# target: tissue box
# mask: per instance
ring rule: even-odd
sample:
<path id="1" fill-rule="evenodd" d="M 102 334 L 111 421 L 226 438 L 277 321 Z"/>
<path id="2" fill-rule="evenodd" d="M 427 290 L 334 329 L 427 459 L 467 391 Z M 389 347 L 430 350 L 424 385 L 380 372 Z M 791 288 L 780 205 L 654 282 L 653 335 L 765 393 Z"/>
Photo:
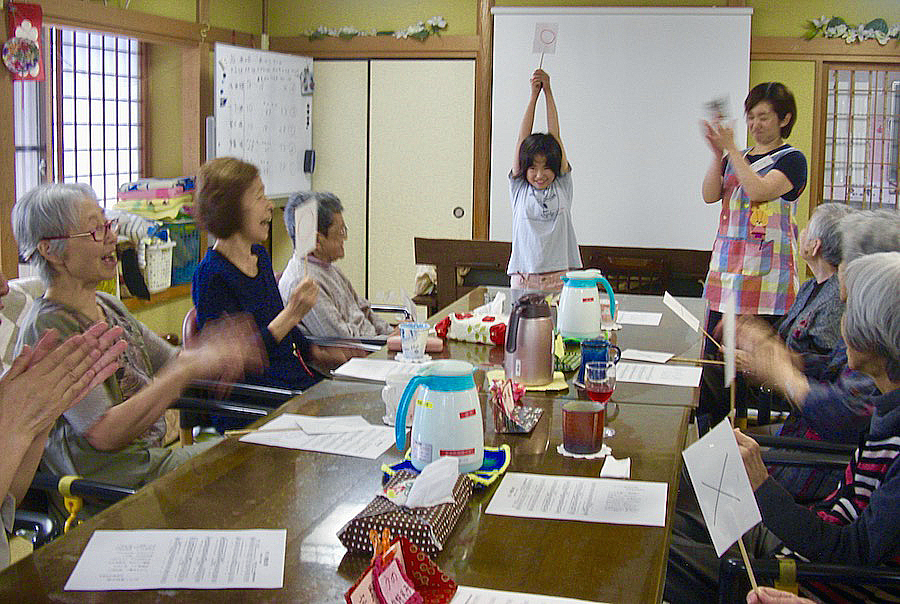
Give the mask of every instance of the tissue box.
<path id="1" fill-rule="evenodd" d="M 380 494 L 338 532 L 339 541 L 351 552 L 373 554 L 372 545 L 369 539 L 369 530 L 375 530 L 379 535 L 386 526 L 395 537 L 405 537 L 432 558 L 440 552 L 446 539 L 454 527 L 471 496 L 473 484 L 465 475 L 459 475 L 453 490 L 454 503 L 447 503 L 425 508 L 407 508 L 396 505 Z M 415 472 L 407 470 L 400 470 L 386 483 L 388 487 L 416 476 Z"/>
<path id="2" fill-rule="evenodd" d="M 503 345 L 505 341 L 508 316 L 476 313 L 453 313 L 435 325 L 435 330 L 439 336 L 456 340 L 495 345 Z"/>

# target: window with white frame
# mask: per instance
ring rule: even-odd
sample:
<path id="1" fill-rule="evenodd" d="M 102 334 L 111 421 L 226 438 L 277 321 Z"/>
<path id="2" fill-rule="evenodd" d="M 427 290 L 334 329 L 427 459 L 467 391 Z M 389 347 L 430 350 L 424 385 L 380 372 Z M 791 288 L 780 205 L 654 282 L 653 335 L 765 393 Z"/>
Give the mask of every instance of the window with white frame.
<path id="1" fill-rule="evenodd" d="M 91 185 L 103 205 L 114 204 L 119 184 L 140 178 L 142 172 L 144 141 L 143 65 L 141 42 L 126 37 L 55 27 L 44 29 L 46 54 L 45 62 L 47 75 L 44 82 L 14 82 L 16 141 L 16 187 L 18 196 L 40 182 L 51 181 L 80 182 Z"/>
<path id="2" fill-rule="evenodd" d="M 898 209 L 898 178 L 900 170 L 900 67 L 896 66 L 861 66 L 857 67 L 829 66 L 825 138 L 823 184 L 823 201 L 843 202 L 858 208 L 883 208 Z"/>

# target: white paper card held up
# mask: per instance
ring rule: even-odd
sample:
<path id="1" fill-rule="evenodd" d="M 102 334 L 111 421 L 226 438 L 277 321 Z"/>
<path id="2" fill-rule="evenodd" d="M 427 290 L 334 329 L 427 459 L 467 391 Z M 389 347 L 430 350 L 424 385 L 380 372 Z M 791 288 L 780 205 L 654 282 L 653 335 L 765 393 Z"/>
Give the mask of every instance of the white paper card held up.
<path id="1" fill-rule="evenodd" d="M 65 585 L 65 590 L 84 591 L 167 589 L 281 588 L 283 583 L 286 529 L 254 529 L 250 530 L 95 530 Z"/>
<path id="2" fill-rule="evenodd" d="M 316 245 L 317 223 L 317 201 L 310 199 L 297 206 L 294 213 L 295 233 L 295 237 L 294 256 L 298 261 L 303 262 L 306 256 L 315 249 Z"/>
<path id="3" fill-rule="evenodd" d="M 556 50 L 556 44 L 558 36 L 559 23 L 536 23 L 533 46 L 533 53 L 538 54 L 555 54 Z"/>
<path id="4" fill-rule="evenodd" d="M 683 305 L 667 292 L 665 292 L 663 298 L 663 303 L 695 331 L 699 331 L 700 325 L 699 319 L 694 315 Z"/>
<path id="5" fill-rule="evenodd" d="M 748 530 L 761 521 L 761 516 L 730 424 L 726 418 L 695 443 L 683 451 L 683 457 L 716 552 L 719 557 Z"/>

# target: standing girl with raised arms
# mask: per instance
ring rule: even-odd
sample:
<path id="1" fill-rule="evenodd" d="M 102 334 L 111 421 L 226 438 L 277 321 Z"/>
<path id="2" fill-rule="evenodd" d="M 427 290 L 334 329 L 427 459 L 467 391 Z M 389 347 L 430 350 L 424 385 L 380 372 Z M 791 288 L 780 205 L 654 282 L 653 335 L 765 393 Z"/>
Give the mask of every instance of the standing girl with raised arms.
<path id="1" fill-rule="evenodd" d="M 513 166 L 509 175 L 512 210 L 512 252 L 508 268 L 512 288 L 551 291 L 561 291 L 562 277 L 567 270 L 581 268 L 582 264 L 570 213 L 573 193 L 571 170 L 560 137 L 558 113 L 547 73 L 538 68 L 531 77 L 531 96 L 521 123 Z M 548 133 L 532 133 L 536 103 L 542 90 L 546 103 Z"/>

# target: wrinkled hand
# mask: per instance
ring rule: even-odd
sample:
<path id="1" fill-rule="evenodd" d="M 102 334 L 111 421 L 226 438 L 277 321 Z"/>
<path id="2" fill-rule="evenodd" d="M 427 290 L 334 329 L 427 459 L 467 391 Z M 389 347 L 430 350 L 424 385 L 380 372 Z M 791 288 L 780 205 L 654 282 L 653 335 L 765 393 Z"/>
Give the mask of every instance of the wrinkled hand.
<path id="1" fill-rule="evenodd" d="M 193 377 L 215 380 L 221 383 L 221 388 L 217 393 L 223 396 L 227 394 L 230 382 L 235 382 L 247 373 L 258 373 L 267 365 L 268 358 L 256 324 L 248 314 L 230 315 L 206 323 L 198 336 L 196 345 L 182 351 L 178 361 L 189 363 Z"/>
<path id="2" fill-rule="evenodd" d="M 25 346 L 8 371 L 0 380 L 0 421 L 7 427 L 12 420 L 24 433 L 35 435 L 49 429 L 59 416 L 82 399 L 84 395 L 119 369 L 118 358 L 128 345 L 121 337 L 123 330 L 119 327 L 110 329 L 106 323 L 97 323 L 82 334 L 76 334 L 57 346 L 59 338 L 57 330 L 49 329 L 33 347 Z"/>
<path id="3" fill-rule="evenodd" d="M 292 291 L 285 308 L 291 315 L 294 318 L 293 323 L 298 323 L 309 311 L 315 304 L 319 292 L 319 288 L 315 281 L 308 277 L 304 277 Z"/>
<path id="4" fill-rule="evenodd" d="M 340 366 L 353 357 L 363 357 L 368 356 L 368 352 L 361 349 L 350 347 L 326 346 L 321 346 L 310 343 L 310 351 L 313 361 L 316 365 L 330 370 Z"/>
<path id="5" fill-rule="evenodd" d="M 738 317 L 736 327 L 736 346 L 752 354 L 755 353 L 756 348 L 772 338 L 777 338 L 777 334 L 769 324 L 762 320 L 754 316 L 745 316 Z"/>
<path id="6" fill-rule="evenodd" d="M 531 80 L 532 94 L 537 95 L 542 89 L 546 92 L 549 92 L 550 88 L 550 75 L 541 69 L 536 69 L 532 75 Z"/>
<path id="7" fill-rule="evenodd" d="M 747 604 L 815 604 L 812 600 L 795 595 L 791 593 L 769 587 L 762 586 L 749 592 L 746 599 Z"/>
<path id="8" fill-rule="evenodd" d="M 768 471 L 762 460 L 759 444 L 755 440 L 744 434 L 738 429 L 734 429 L 734 433 L 742 459 L 746 471 L 753 491 L 763 484 L 768 477 Z"/>

